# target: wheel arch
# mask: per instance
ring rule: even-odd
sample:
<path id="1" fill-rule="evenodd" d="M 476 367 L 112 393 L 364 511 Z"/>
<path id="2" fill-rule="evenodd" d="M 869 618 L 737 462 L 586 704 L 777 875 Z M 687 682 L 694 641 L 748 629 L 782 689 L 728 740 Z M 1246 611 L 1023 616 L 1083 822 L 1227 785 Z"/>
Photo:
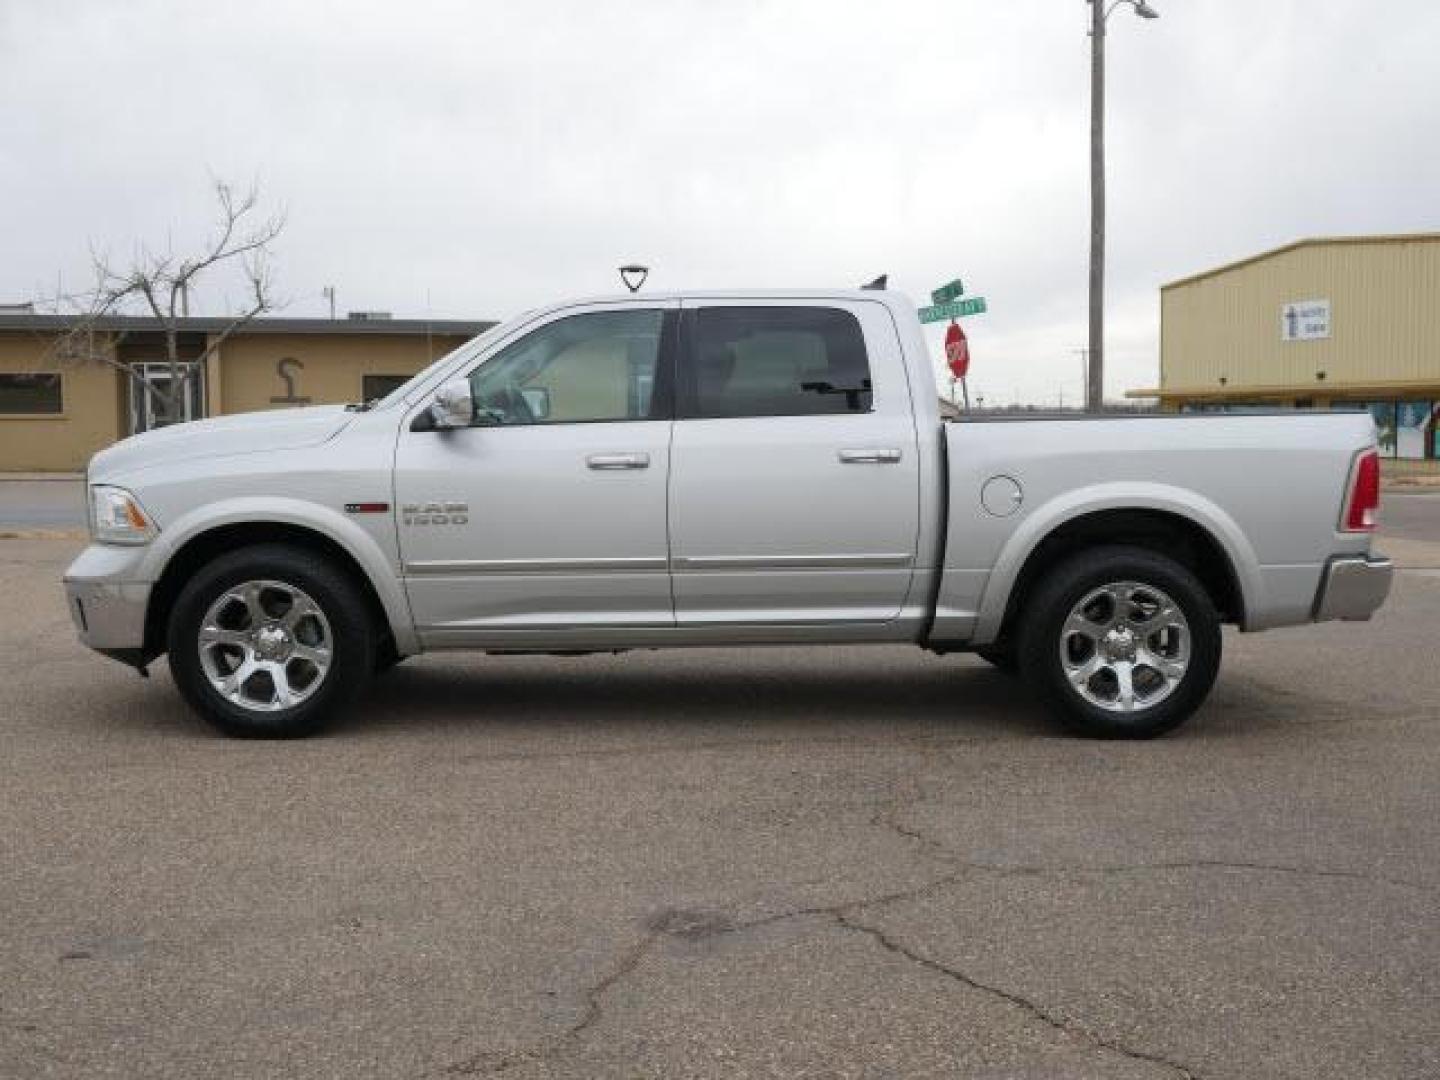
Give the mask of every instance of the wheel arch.
<path id="1" fill-rule="evenodd" d="M 1027 521 L 1029 527 L 1012 537 L 993 570 L 981 603 L 974 640 L 984 643 L 1008 636 L 1028 595 L 1047 568 L 1083 548 L 1105 544 L 1124 544 L 1148 549 L 1177 560 L 1195 573 L 1211 596 L 1224 621 L 1245 625 L 1253 616 L 1259 593 L 1258 561 L 1237 524 L 1217 506 L 1196 501 L 1194 494 L 1161 492 L 1115 494 L 1075 501 Z"/>
<path id="2" fill-rule="evenodd" d="M 263 516 L 221 517 L 185 530 L 184 537 L 172 539 L 168 549 L 157 554 L 154 582 L 146 611 L 144 654 L 147 662 L 164 652 L 167 621 L 183 585 L 195 571 L 218 555 L 243 547 L 269 543 L 282 543 L 320 554 L 351 578 L 359 588 L 377 628 L 384 632 L 401 656 L 417 650 L 407 603 L 392 572 L 388 580 L 375 565 L 389 566 L 376 544 L 364 533 L 368 551 L 351 538 L 343 540 L 312 522 L 277 515 Z"/>

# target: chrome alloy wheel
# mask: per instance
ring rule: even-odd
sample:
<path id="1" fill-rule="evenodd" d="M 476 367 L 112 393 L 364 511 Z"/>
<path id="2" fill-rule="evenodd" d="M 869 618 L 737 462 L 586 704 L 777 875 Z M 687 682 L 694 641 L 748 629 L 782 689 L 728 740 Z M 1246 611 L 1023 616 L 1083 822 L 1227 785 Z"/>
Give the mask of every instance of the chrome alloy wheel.
<path id="1" fill-rule="evenodd" d="M 202 669 L 215 691 L 238 707 L 258 711 L 279 711 L 300 704 L 321 688 L 333 661 L 333 639 L 329 622 L 313 599 L 297 587 L 277 580 L 246 581 L 225 591 L 207 610 L 197 637 Z"/>
<path id="2" fill-rule="evenodd" d="M 1063 625 L 1058 645 L 1065 678 L 1087 703 L 1112 712 L 1133 712 L 1153 707 L 1168 698 L 1181 684 L 1191 659 L 1191 636 L 1188 622 L 1175 600 L 1153 585 L 1134 582 L 1114 582 L 1092 590 L 1073 606 Z"/>

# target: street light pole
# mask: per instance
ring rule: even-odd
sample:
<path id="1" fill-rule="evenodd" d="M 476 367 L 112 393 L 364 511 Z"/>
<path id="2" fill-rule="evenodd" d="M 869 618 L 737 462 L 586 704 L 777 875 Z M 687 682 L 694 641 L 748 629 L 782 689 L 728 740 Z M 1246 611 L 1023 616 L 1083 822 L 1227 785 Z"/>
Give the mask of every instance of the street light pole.
<path id="1" fill-rule="evenodd" d="M 1092 10 L 1091 45 L 1090 185 L 1091 219 L 1089 285 L 1088 369 L 1085 398 L 1087 412 L 1100 412 L 1103 406 L 1104 267 L 1105 259 L 1105 176 L 1104 147 L 1105 35 L 1106 15 L 1102 0 L 1089 0 Z"/>
<path id="2" fill-rule="evenodd" d="M 1144 0 L 1114 0 L 1107 9 L 1103 0 L 1087 0 L 1091 8 L 1091 99 L 1090 132 L 1091 155 L 1090 170 L 1091 218 L 1089 281 L 1089 318 L 1088 371 L 1085 394 L 1087 411 L 1098 412 L 1103 408 L 1104 378 L 1104 287 L 1105 265 L 1105 216 L 1106 212 L 1104 131 L 1105 111 L 1105 40 L 1108 17 L 1121 2 L 1131 5 L 1138 16 L 1148 19 L 1158 18 L 1158 13 Z"/>

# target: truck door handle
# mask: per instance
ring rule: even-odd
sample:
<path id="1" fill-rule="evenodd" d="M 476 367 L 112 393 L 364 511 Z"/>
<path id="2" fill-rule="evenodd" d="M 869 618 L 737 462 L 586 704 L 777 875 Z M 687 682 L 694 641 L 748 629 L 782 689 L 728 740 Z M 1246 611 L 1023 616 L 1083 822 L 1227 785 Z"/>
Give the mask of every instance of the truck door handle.
<path id="1" fill-rule="evenodd" d="M 897 448 L 854 448 L 838 450 L 838 458 L 841 463 L 851 464 L 858 463 L 896 463 L 900 461 L 902 456 L 901 450 Z"/>
<path id="2" fill-rule="evenodd" d="M 631 470 L 648 468 L 650 464 L 650 457 L 648 453 L 638 452 L 636 453 L 597 454 L 590 455 L 586 458 L 587 466 L 593 470 Z"/>

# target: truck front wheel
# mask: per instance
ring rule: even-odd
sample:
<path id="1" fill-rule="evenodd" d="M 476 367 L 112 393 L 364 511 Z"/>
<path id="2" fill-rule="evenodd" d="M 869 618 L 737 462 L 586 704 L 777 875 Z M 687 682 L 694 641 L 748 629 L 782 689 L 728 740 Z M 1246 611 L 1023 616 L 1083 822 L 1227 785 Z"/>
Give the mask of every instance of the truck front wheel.
<path id="1" fill-rule="evenodd" d="M 1151 738 L 1181 725 L 1204 701 L 1217 674 L 1221 651 L 1220 617 L 1203 586 L 1189 568 L 1145 548 L 1108 546 L 1081 551 L 1047 573 L 1023 611 L 1018 655 L 1023 675 L 1067 728 L 1085 736 L 1107 738 Z"/>
<path id="2" fill-rule="evenodd" d="M 268 544 L 244 548 L 221 556 L 202 568 L 182 589 L 170 616 L 167 639 L 170 666 L 179 690 L 190 705 L 226 734 L 245 737 L 287 738 L 315 733 L 330 716 L 361 694 L 374 666 L 373 630 L 363 597 L 352 579 L 315 553 L 288 545 Z"/>

